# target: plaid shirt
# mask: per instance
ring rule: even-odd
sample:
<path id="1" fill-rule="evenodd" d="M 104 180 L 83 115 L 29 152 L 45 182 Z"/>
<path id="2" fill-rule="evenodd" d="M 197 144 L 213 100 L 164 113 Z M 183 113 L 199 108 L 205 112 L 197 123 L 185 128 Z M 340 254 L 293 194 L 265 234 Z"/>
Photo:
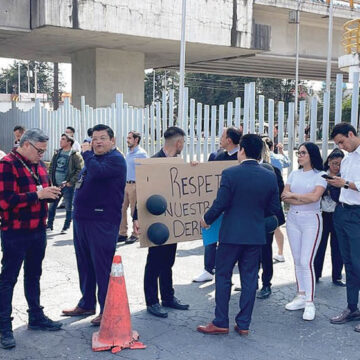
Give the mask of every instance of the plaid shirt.
<path id="1" fill-rule="evenodd" d="M 24 166 L 19 159 L 20 157 L 26 165 L 31 168 L 34 173 L 38 175 L 40 184 L 45 188 L 49 185 L 49 179 L 45 165 L 41 162 L 38 164 L 31 164 L 27 159 L 23 157 L 15 149 L 12 151 L 15 155 L 10 153 L 0 160 L 0 206 L 1 230 L 31 230 L 45 227 L 47 215 L 47 204 L 46 200 L 39 201 L 37 194 L 37 183 L 29 171 Z"/>

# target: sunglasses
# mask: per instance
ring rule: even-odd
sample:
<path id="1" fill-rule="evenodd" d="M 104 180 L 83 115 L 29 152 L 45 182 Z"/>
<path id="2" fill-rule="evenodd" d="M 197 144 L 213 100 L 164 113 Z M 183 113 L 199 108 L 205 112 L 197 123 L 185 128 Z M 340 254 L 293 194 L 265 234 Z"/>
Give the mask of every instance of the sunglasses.
<path id="1" fill-rule="evenodd" d="M 35 146 L 32 142 L 29 142 L 32 147 L 37 151 L 39 155 L 43 155 L 44 154 L 46 150 L 40 149 Z"/>
<path id="2" fill-rule="evenodd" d="M 302 157 L 307 155 L 308 153 L 305 151 L 297 151 L 296 154 L 297 157 Z"/>

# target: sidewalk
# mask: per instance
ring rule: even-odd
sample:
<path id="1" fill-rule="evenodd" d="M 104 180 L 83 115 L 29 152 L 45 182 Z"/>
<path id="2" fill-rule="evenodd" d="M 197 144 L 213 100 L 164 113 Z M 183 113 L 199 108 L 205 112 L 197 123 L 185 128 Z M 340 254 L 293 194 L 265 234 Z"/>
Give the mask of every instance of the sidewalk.
<path id="1" fill-rule="evenodd" d="M 233 360 L 237 359 L 258 360 L 274 359 L 278 360 L 320 359 L 333 360 L 360 359 L 358 346 L 360 335 L 352 330 L 356 322 L 343 325 L 331 325 L 328 319 L 346 306 L 345 289 L 332 286 L 330 273 L 329 254 L 327 254 L 324 275 L 317 287 L 316 298 L 317 315 L 313 322 L 302 321 L 302 311 L 290 312 L 285 310 L 284 306 L 295 294 L 295 279 L 291 255 L 287 241 L 285 241 L 285 252 L 286 262 L 274 265 L 273 293 L 269 299 L 256 301 L 251 328 L 251 334 L 244 339 L 231 330 L 237 310 L 240 293 L 233 291 L 230 304 L 230 334 L 223 336 L 207 336 L 196 332 L 196 326 L 212 321 L 214 312 L 214 283 L 196 284 L 190 281 L 203 270 L 203 249 L 201 241 L 197 241 L 179 244 L 173 273 L 176 296 L 183 301 L 190 304 L 190 311 L 178 311 L 170 309 L 168 319 L 155 318 L 146 312 L 143 293 L 143 275 L 146 258 L 147 249 L 140 249 L 138 243 L 118 246 L 118 254 L 122 255 L 129 301 L 132 315 L 133 328 L 139 332 L 141 341 L 147 345 L 147 349 L 134 351 L 126 350 L 114 355 L 109 352 L 93 353 L 91 349 L 91 335 L 98 329 L 90 326 L 90 318 L 69 318 L 61 316 L 61 310 L 75 306 L 80 296 L 74 250 L 71 231 L 68 235 L 59 235 L 64 217 L 64 211 L 58 211 L 54 234 L 48 237 L 47 253 L 44 261 L 42 281 L 42 303 L 48 316 L 55 320 L 63 320 L 64 330 L 57 332 L 43 332 L 27 330 L 27 309 L 22 287 L 23 273 L 21 272 L 15 291 L 13 303 L 14 329 L 17 345 L 15 349 L 8 351 L 0 349 L 0 360 L 77 359 L 112 359 L 116 356 L 127 359 L 156 360 Z M 233 284 L 239 285 L 239 277 L 237 273 L 233 276 Z"/>

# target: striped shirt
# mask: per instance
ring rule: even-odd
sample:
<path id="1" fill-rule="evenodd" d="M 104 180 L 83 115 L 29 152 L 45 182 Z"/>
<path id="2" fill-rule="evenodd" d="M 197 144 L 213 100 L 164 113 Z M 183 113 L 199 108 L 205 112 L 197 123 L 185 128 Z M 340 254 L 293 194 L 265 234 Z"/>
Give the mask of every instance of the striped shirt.
<path id="1" fill-rule="evenodd" d="M 5 231 L 10 229 L 15 230 L 32 230 L 45 227 L 47 215 L 47 201 L 43 200 L 39 201 L 37 194 L 37 185 L 40 185 L 44 188 L 49 186 L 49 180 L 46 168 L 44 163 L 34 164 L 31 163 L 14 149 L 14 150 L 3 158 L 0 162 L 0 206 L 1 230 Z M 26 167 L 22 164 L 21 160 L 38 176 L 39 184 L 37 182 Z"/>

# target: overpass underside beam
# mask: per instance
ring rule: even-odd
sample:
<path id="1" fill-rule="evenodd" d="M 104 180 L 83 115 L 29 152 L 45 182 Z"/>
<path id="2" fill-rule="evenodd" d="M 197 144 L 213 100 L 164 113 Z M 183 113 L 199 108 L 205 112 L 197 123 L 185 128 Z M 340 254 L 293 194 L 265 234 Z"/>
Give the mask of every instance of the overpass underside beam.
<path id="1" fill-rule="evenodd" d="M 191 72 L 197 72 L 210 73 L 222 75 L 277 78 L 285 79 L 286 78 L 290 79 L 295 78 L 295 57 L 276 56 L 263 54 L 257 54 L 253 56 L 236 57 L 219 59 L 208 61 L 189 63 L 186 64 L 186 71 Z M 314 80 L 325 81 L 326 77 L 326 60 L 321 59 L 317 60 L 312 59 L 300 58 L 299 69 L 299 77 L 303 80 Z M 332 61 L 332 80 L 336 81 L 336 75 L 339 71 L 336 60 Z M 164 67 L 167 69 L 178 69 L 177 65 L 170 67 Z"/>

